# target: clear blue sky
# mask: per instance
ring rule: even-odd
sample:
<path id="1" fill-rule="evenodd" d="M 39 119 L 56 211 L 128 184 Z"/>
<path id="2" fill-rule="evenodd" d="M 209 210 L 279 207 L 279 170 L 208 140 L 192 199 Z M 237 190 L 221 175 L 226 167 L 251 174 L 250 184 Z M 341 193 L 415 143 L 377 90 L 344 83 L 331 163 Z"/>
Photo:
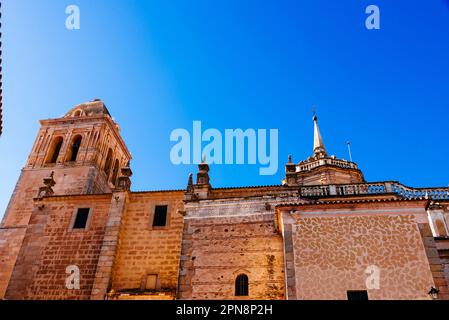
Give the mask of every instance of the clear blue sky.
<path id="1" fill-rule="evenodd" d="M 3 0 L 4 134 L 0 139 L 0 212 L 1 216 L 36 136 L 40 119 L 59 117 L 76 104 L 96 98 L 103 99 L 122 129 L 122 134 L 133 156 L 133 190 L 185 188 L 188 172 L 196 172 L 195 166 L 173 166 L 169 159 L 171 130 L 178 128 L 191 128 L 193 120 L 201 120 L 205 128 L 254 128 L 279 129 L 279 173 L 275 176 L 259 176 L 259 166 L 215 166 L 211 168 L 212 186 L 232 186 L 278 184 L 284 175 L 284 165 L 290 152 L 296 162 L 304 159 L 312 153 L 312 104 L 317 106 L 322 133 L 329 153 L 347 159 L 346 141 L 351 139 L 353 156 L 369 181 L 396 180 L 411 186 L 447 186 L 449 182 L 448 157 L 449 73 L 449 1 L 310 1 L 207 1 L 51 0 Z M 77 4 L 81 11 L 81 31 L 68 31 L 65 27 L 65 7 L 71 4 Z M 365 8 L 372 3 L 381 8 L 381 31 L 368 31 L 365 27 Z"/>

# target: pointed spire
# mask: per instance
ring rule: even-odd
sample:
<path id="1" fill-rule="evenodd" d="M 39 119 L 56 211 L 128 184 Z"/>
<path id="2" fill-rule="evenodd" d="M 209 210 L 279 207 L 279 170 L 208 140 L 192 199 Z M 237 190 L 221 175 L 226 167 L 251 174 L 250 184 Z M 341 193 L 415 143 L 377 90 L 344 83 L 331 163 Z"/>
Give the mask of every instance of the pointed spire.
<path id="1" fill-rule="evenodd" d="M 187 188 L 187 192 L 193 192 L 193 175 L 191 172 L 189 175 Z"/>
<path id="2" fill-rule="evenodd" d="M 318 118 L 314 111 L 314 118 L 313 116 L 314 126 L 314 156 L 319 158 L 323 158 L 328 156 L 327 155 L 324 145 L 320 130 L 318 124 Z"/>

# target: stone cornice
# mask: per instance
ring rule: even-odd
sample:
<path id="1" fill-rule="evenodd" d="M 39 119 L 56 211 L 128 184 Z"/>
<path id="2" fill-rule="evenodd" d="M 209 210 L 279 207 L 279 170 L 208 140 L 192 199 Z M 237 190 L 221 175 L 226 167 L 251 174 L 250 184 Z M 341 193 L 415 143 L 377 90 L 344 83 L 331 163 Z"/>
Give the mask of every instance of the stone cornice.
<path id="1" fill-rule="evenodd" d="M 319 206 L 321 208 L 328 206 L 336 207 L 337 206 L 342 207 L 346 207 L 356 205 L 364 205 L 362 206 L 371 205 L 379 205 L 388 206 L 392 204 L 397 204 L 406 202 L 408 203 L 415 204 L 416 207 L 421 207 L 426 208 L 428 200 L 419 199 L 389 198 L 383 199 L 368 199 L 346 200 L 324 201 L 320 200 L 308 203 L 286 203 L 278 205 L 275 207 L 284 210 L 294 209 L 297 207 L 315 207 Z"/>
<path id="2" fill-rule="evenodd" d="M 59 201 L 81 200 L 110 200 L 112 197 L 113 193 L 106 193 L 102 194 L 88 194 L 66 195 L 56 195 L 40 198 L 36 198 L 34 199 L 35 203 L 55 202 L 56 201 L 61 202 Z"/>

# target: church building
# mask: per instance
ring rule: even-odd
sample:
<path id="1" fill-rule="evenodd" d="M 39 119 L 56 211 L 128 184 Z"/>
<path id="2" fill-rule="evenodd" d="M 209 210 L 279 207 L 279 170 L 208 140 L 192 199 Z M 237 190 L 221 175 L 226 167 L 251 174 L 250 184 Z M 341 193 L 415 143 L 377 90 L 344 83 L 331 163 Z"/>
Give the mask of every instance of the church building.
<path id="1" fill-rule="evenodd" d="M 14 190 L 0 227 L 0 299 L 15 300 L 102 300 L 106 299 L 129 300 L 207 300 L 214 299 L 237 300 L 337 300 L 360 299 L 380 300 L 401 299 L 414 300 L 449 299 L 449 188 L 412 188 L 395 181 L 368 182 L 356 163 L 328 155 L 318 124 L 318 118 L 314 116 L 314 147 L 310 157 L 296 164 L 290 156 L 285 166 L 285 177 L 279 185 L 226 188 L 215 186 L 209 174 L 211 169 L 205 161 L 199 165 L 196 177 L 189 175 L 186 189 L 138 192 L 131 191 L 131 154 L 120 134 L 120 129 L 101 100 L 95 100 L 75 106 L 62 118 L 43 120 L 34 144 Z"/>

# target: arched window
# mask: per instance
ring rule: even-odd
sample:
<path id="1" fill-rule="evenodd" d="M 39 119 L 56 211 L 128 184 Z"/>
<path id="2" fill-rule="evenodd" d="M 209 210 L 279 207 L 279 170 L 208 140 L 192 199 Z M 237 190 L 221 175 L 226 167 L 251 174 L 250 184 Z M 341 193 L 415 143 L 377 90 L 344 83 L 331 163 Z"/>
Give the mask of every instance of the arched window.
<path id="1" fill-rule="evenodd" d="M 110 147 L 107 154 L 106 161 L 104 167 L 104 171 L 107 177 L 108 175 L 108 178 L 110 173 L 112 162 L 112 150 Z"/>
<path id="2" fill-rule="evenodd" d="M 77 159 L 82 140 L 82 136 L 78 135 L 72 140 L 72 144 L 69 149 L 67 154 L 66 161 L 75 162 Z"/>
<path id="3" fill-rule="evenodd" d="M 115 187 L 116 183 L 117 177 L 120 164 L 119 165 L 119 161 L 117 158 L 114 165 L 114 167 L 111 179 L 111 182 Z"/>
<path id="4" fill-rule="evenodd" d="M 249 291 L 248 289 L 249 283 L 248 276 L 244 274 L 237 276 L 235 283 L 235 296 L 247 296 L 249 295 Z"/>
<path id="5" fill-rule="evenodd" d="M 56 163 L 59 156 L 59 154 L 61 150 L 63 142 L 63 138 L 61 137 L 56 137 L 51 144 L 48 152 L 46 164 L 54 164 Z"/>
<path id="6" fill-rule="evenodd" d="M 74 117 L 78 117 L 81 116 L 81 110 L 77 110 L 76 112 L 75 110 Z"/>

